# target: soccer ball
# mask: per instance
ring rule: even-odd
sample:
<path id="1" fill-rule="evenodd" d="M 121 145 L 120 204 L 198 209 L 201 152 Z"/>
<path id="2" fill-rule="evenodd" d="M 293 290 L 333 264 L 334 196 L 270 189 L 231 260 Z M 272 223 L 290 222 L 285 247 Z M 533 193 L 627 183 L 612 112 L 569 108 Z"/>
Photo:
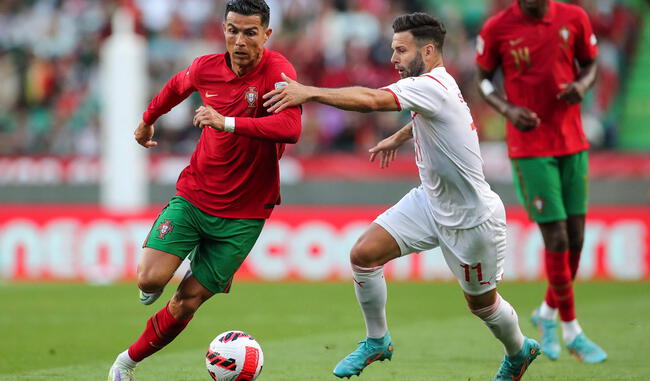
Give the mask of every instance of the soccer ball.
<path id="1" fill-rule="evenodd" d="M 262 350 L 259 344 L 253 337 L 242 331 L 228 331 L 218 335 L 210 344 L 206 354 L 206 367 L 213 380 L 218 381 L 252 381 L 256 379 L 261 372 L 264 358 Z"/>

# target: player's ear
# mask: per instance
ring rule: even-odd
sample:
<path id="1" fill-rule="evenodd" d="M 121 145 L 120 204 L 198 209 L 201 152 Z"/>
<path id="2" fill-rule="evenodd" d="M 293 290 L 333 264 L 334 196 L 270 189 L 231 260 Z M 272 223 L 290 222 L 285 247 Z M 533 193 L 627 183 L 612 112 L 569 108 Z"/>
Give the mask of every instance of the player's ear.
<path id="1" fill-rule="evenodd" d="M 428 44 L 424 46 L 425 50 L 425 56 L 431 58 L 432 56 L 433 58 L 436 53 L 436 49 L 437 50 L 433 44 Z"/>
<path id="2" fill-rule="evenodd" d="M 272 28 L 268 28 L 267 30 L 266 28 L 265 34 L 265 38 L 264 42 L 267 42 L 269 39 L 273 31 Z"/>

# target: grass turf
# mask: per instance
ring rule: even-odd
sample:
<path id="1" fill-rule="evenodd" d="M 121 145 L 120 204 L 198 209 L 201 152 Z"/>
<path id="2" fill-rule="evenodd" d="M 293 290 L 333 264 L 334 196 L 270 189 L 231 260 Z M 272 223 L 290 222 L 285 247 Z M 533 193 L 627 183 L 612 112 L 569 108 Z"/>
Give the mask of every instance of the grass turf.
<path id="1" fill-rule="evenodd" d="M 351 284 L 257 283 L 236 283 L 232 295 L 218 295 L 204 305 L 188 328 L 170 346 L 138 365 L 137 380 L 210 381 L 205 369 L 203 356 L 210 340 L 220 332 L 231 329 L 245 330 L 257 338 L 264 350 L 265 362 L 261 380 L 335 380 L 331 372 L 337 361 L 352 350 L 365 333 L 362 319 Z M 0 316 L 0 381 L 66 380 L 71 381 L 105 380 L 108 369 L 117 353 L 126 348 L 141 332 L 148 317 L 160 309 L 175 287 L 171 284 L 164 296 L 154 306 L 144 307 L 137 302 L 135 285 L 90 286 L 77 284 L 0 284 L 0 298 L 3 312 Z M 461 292 L 456 284 L 389 283 L 388 319 L 396 350 L 393 361 L 373 364 L 362 373 L 362 380 L 448 381 L 491 380 L 502 358 L 502 349 L 483 324 L 466 310 Z M 610 357 L 604 364 L 588 365 L 579 363 L 564 350 L 559 360 L 553 362 L 542 356 L 531 367 L 523 380 L 565 381 L 580 380 L 650 380 L 650 365 L 648 360 L 650 331 L 650 283 L 579 283 L 576 287 L 581 324 L 589 336 L 608 351 Z M 519 311 L 521 325 L 526 335 L 538 337 L 528 320 L 530 311 L 537 305 L 544 291 L 544 284 L 518 284 L 506 283 L 501 286 L 501 292 Z"/>

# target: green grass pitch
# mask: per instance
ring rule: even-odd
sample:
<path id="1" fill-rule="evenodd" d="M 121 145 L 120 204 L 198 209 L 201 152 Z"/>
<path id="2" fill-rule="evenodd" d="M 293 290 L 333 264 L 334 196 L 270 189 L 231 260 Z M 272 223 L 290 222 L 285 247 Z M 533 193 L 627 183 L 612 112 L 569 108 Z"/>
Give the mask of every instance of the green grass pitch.
<path id="1" fill-rule="evenodd" d="M 361 315 L 355 299 L 352 285 L 345 283 L 235 283 L 231 295 L 218 295 L 204 305 L 188 328 L 168 347 L 140 364 L 136 373 L 138 381 L 210 381 L 204 366 L 204 354 L 208 344 L 219 332 L 232 329 L 245 330 L 257 338 L 264 350 L 265 362 L 261 380 L 336 380 L 331 371 L 337 361 L 353 349 L 365 333 Z M 0 284 L 0 381 L 19 381 L 59 380 L 72 381 L 105 380 L 108 369 L 117 353 L 124 349 L 140 334 L 148 317 L 160 309 L 175 287 L 170 285 L 161 299 L 150 307 L 139 305 L 135 285 L 92 286 L 77 284 Z M 491 380 L 502 358 L 502 348 L 479 320 L 467 311 L 457 284 L 423 283 L 389 283 L 388 317 L 395 348 L 394 361 L 373 364 L 363 372 L 360 380 L 457 381 Z M 591 365 L 581 364 L 564 350 L 559 360 L 553 362 L 542 356 L 533 364 L 524 378 L 529 381 L 650 380 L 650 283 L 579 283 L 576 287 L 581 324 L 589 336 L 608 350 L 609 358 L 604 364 Z M 500 291 L 519 311 L 521 325 L 526 335 L 537 336 L 528 319 L 530 312 L 539 302 L 544 290 L 542 283 L 504 283 Z"/>

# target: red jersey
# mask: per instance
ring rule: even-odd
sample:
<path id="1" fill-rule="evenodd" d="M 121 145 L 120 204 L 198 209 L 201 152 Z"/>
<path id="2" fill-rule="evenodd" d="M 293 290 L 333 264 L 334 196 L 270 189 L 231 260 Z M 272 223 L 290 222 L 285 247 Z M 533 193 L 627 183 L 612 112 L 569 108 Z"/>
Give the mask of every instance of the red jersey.
<path id="1" fill-rule="evenodd" d="M 587 149 L 589 145 L 582 128 L 579 104 L 572 105 L 556 98 L 562 90 L 561 85 L 575 81 L 580 71 L 575 62 L 587 62 L 595 59 L 597 55 L 596 39 L 586 12 L 580 7 L 550 0 L 547 12 L 543 19 L 532 18 L 522 12 L 517 2 L 489 19 L 483 27 L 478 38 L 476 60 L 479 66 L 488 71 L 494 71 L 499 65 L 503 68 L 506 95 L 509 102 L 515 105 L 525 107 L 535 112 L 541 120 L 540 126 L 530 131 L 523 132 L 515 128 L 511 122 L 507 122 L 506 137 L 510 158 L 568 155 Z"/>
<path id="2" fill-rule="evenodd" d="M 189 164 L 181 173 L 177 182 L 177 195 L 182 196 L 202 211 L 215 216 L 229 218 L 268 218 L 274 206 L 280 202 L 279 179 L 279 160 L 284 150 L 284 143 L 294 143 L 298 140 L 301 130 L 300 108 L 293 107 L 271 115 L 263 107 L 262 95 L 284 84 L 281 73 L 295 79 L 296 73 L 292 65 L 279 53 L 265 49 L 260 63 L 248 74 L 238 78 L 228 65 L 228 53 L 208 55 L 197 58 L 188 69 L 182 71 L 171 78 L 149 105 L 143 116 L 143 122 L 153 124 L 159 116 L 167 112 L 195 91 L 199 92 L 205 105 L 211 106 L 222 115 L 235 118 L 235 129 L 233 133 L 204 128 Z"/>

